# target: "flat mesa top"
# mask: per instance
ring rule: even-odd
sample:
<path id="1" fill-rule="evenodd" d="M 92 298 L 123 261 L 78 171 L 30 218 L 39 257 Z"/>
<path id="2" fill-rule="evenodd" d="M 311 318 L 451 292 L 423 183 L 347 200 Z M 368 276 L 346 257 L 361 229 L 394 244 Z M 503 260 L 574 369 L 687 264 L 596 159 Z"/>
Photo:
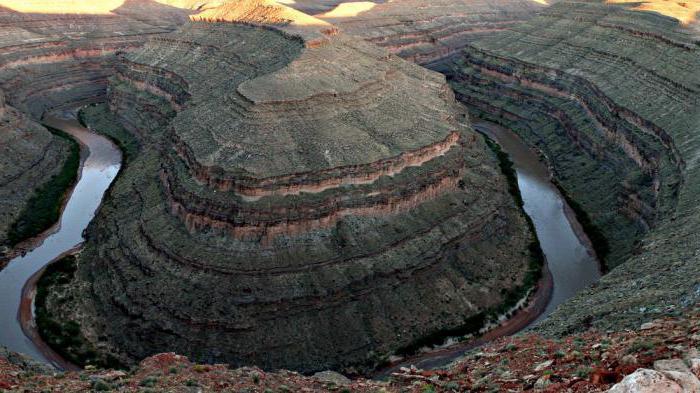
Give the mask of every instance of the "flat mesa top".
<path id="1" fill-rule="evenodd" d="M 130 59 L 135 62 L 167 69 L 183 77 L 192 96 L 172 123 L 177 136 L 187 147 L 200 165 L 220 168 L 232 174 L 261 178 L 316 171 L 338 167 L 368 164 L 443 141 L 455 130 L 453 102 L 443 77 L 397 58 L 358 39 L 337 35 L 319 47 L 304 47 L 300 41 L 272 30 L 233 24 L 195 24 L 187 26 L 172 35 L 173 41 L 153 41 Z"/>

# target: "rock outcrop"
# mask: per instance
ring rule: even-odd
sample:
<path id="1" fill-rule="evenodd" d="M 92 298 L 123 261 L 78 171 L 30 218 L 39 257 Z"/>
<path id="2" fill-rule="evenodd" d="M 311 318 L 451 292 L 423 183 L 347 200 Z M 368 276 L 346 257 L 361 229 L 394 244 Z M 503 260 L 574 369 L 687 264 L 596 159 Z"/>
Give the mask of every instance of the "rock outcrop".
<path id="1" fill-rule="evenodd" d="M 543 153 L 553 169 L 558 183 L 580 212 L 610 271 L 596 287 L 585 291 L 562 307 L 541 325 L 544 331 L 560 334 L 594 325 L 604 329 L 634 326 L 643 318 L 679 312 L 698 300 L 698 278 L 697 249 L 684 246 L 693 242 L 700 217 L 696 207 L 696 178 L 697 136 L 700 129 L 700 88 L 697 70 L 700 66 L 700 51 L 688 27 L 671 18 L 596 1 L 565 1 L 548 8 L 537 17 L 509 31 L 477 40 L 458 56 L 438 66 L 451 80 L 459 100 L 467 104 L 472 114 L 500 123 L 514 130 Z"/>
<path id="2" fill-rule="evenodd" d="M 54 375 L 18 360 L 14 355 L 0 352 L 0 388 L 12 391 L 40 390 L 65 392 L 102 391 L 135 392 L 146 388 L 160 392 L 202 390 L 324 392 L 412 392 L 530 391 L 586 393 L 603 392 L 623 393 L 640 392 L 676 392 L 697 393 L 700 373 L 700 353 L 697 347 L 700 342 L 700 315 L 696 307 L 681 318 L 667 318 L 647 322 L 631 330 L 615 333 L 589 332 L 568 336 L 555 340 L 533 334 L 504 338 L 471 351 L 465 357 L 449 367 L 441 370 L 422 370 L 415 367 L 401 369 L 383 381 L 356 378 L 351 380 L 337 373 L 324 372 L 309 376 L 287 371 L 266 371 L 252 367 L 230 369 L 223 365 L 198 364 L 173 353 L 158 354 L 143 360 L 129 372 L 95 369 Z"/>
<path id="3" fill-rule="evenodd" d="M 102 68 L 108 88 L 88 97 L 94 101 L 105 99 L 109 105 L 85 112 L 84 121 L 108 131 L 124 145 L 133 142 L 141 149 L 130 157 L 89 229 L 75 282 L 48 302 L 59 320 L 79 322 L 86 341 L 129 362 L 163 351 L 177 351 L 199 361 L 314 371 L 346 367 L 371 368 L 395 351 L 454 332 L 474 329 L 526 291 L 525 277 L 540 274 L 531 232 L 510 194 L 493 155 L 474 131 L 443 77 L 405 61 L 373 45 L 338 32 L 331 24 L 267 0 L 244 0 L 204 6 L 172 34 L 153 33 L 139 48 L 121 48 Z"/>
<path id="4" fill-rule="evenodd" d="M 52 134 L 38 124 L 45 111 L 68 109 L 106 100 L 107 78 L 114 74 L 114 62 L 116 54 L 131 51 L 142 45 L 145 37 L 170 32 L 179 24 L 184 23 L 190 11 L 146 0 L 90 2 L 22 1 L 6 0 L 0 2 L 0 29 L 3 33 L 0 39 L 0 88 L 3 124 L 0 134 L 0 189 L 2 208 L 0 218 L 0 254 L 7 253 L 18 240 L 9 232 L 31 198 L 40 197 L 36 193 L 55 176 L 59 175 L 68 161 L 72 160 L 70 143 Z"/>
<path id="5" fill-rule="evenodd" d="M 493 64 L 468 73 L 490 84 L 532 94 L 526 103 L 514 104 L 503 98 L 485 100 L 503 109 L 500 113 L 533 111 L 531 105 L 542 97 L 566 98 L 593 129 L 585 133 L 588 138 L 603 138 L 602 148 L 594 151 L 617 155 L 618 159 L 598 159 L 594 161 L 610 166 L 626 165 L 630 169 L 604 175 L 604 171 L 589 172 L 585 169 L 592 160 L 580 159 L 580 168 L 568 167 L 566 158 L 592 154 L 581 138 L 564 131 L 566 138 L 552 137 L 532 126 L 519 132 L 530 135 L 531 142 L 544 150 L 558 174 L 561 185 L 573 199 L 578 201 L 609 242 L 611 250 L 606 263 L 614 268 L 595 288 L 585 291 L 556 312 L 543 326 L 543 330 L 560 333 L 592 325 L 605 329 L 633 326 L 643 319 L 681 311 L 698 300 L 698 276 L 697 249 L 685 245 L 694 243 L 700 217 L 697 207 L 697 137 L 700 130 L 700 76 L 696 71 L 700 65 L 700 48 L 693 42 L 692 33 L 675 20 L 660 15 L 597 2 L 562 2 L 514 32 L 480 42 L 477 49 L 466 53 L 467 63 Z M 469 60 L 479 58 L 481 49 L 506 60 L 505 64 L 491 60 Z M 579 145 L 577 153 L 557 153 L 558 145 Z M 617 184 L 593 190 L 614 176 Z M 528 67 L 540 68 L 537 76 L 534 81 Z M 567 130 L 566 123 L 557 119 L 555 128 Z M 615 199 L 600 205 L 598 201 L 616 194 Z M 517 81 L 503 77 L 504 72 L 516 75 Z M 579 81 L 568 88 L 572 77 Z M 478 99 L 484 95 L 468 94 Z"/>

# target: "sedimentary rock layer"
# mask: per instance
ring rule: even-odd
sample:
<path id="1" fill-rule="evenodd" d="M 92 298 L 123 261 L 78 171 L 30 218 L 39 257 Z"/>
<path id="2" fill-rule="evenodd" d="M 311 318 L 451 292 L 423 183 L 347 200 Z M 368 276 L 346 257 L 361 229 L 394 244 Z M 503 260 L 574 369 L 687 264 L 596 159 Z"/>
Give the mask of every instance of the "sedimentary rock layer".
<path id="1" fill-rule="evenodd" d="M 488 34 L 463 35 L 470 30 L 462 26 L 443 30 L 456 32 L 458 45 L 439 45 L 442 36 L 450 35 L 426 28 L 430 23 L 415 23 L 430 15 L 433 20 L 453 20 L 452 13 L 439 6 L 407 7 L 411 1 L 397 1 L 370 7 L 352 15 L 340 8 L 323 16 L 341 27 L 387 47 L 405 58 L 427 63 L 443 54 L 452 54 L 451 58 L 428 66 L 447 75 L 458 99 L 469 107 L 471 114 L 512 128 L 541 153 L 551 166 L 556 180 L 581 215 L 608 268 L 615 268 L 597 287 L 582 294 L 559 311 L 544 328 L 553 333 L 594 325 L 606 328 L 634 325 L 648 313 L 658 314 L 678 310 L 698 300 L 697 250 L 687 244 L 694 244 L 698 227 L 697 194 L 697 136 L 700 129 L 700 53 L 696 4 L 678 1 L 585 0 L 560 2 L 519 19 L 518 23 L 505 23 L 501 30 L 494 21 Z"/>
<path id="2" fill-rule="evenodd" d="M 506 30 L 532 17 L 546 6 L 545 2 L 526 0 L 458 0 L 443 0 L 426 2 L 417 0 L 397 0 L 378 4 L 363 2 L 358 5 L 342 4 L 334 10 L 318 16 L 336 25 L 345 32 L 362 37 L 406 59 L 425 64 L 458 52 L 470 42 L 481 37 Z"/>
<path id="3" fill-rule="evenodd" d="M 443 330 L 458 328 L 498 307 L 522 282 L 530 265 L 532 235 L 512 198 L 489 150 L 473 131 L 442 76 L 406 62 L 377 47 L 341 33 L 327 23 L 267 1 L 240 1 L 206 10 L 171 34 L 153 37 L 140 49 L 120 56 L 109 84 L 108 106 L 86 112 L 85 120 L 128 130 L 143 148 L 129 160 L 88 232 L 88 243 L 80 258 L 78 277 L 70 295 L 78 304 L 54 301 L 57 316 L 79 321 L 88 340 L 128 361 L 166 350 L 175 350 L 201 360 L 311 370 L 350 366 L 371 367 L 392 352 Z"/>
<path id="4" fill-rule="evenodd" d="M 131 0 L 123 4 L 112 13 L 102 15 L 70 13 L 72 9 L 67 5 L 65 14 L 47 13 L 18 12 L 11 8 L 0 8 L 0 27 L 5 33 L 0 41 L 0 88 L 5 91 L 9 103 L 39 119 L 45 111 L 66 108 L 74 108 L 81 105 L 104 100 L 108 77 L 114 73 L 113 67 L 116 53 L 128 52 L 140 47 L 146 37 L 172 31 L 177 24 L 185 21 L 188 12 L 147 0 Z M 147 18 L 134 19 L 137 11 L 149 10 L 152 15 L 160 13 L 162 17 L 157 25 Z"/>

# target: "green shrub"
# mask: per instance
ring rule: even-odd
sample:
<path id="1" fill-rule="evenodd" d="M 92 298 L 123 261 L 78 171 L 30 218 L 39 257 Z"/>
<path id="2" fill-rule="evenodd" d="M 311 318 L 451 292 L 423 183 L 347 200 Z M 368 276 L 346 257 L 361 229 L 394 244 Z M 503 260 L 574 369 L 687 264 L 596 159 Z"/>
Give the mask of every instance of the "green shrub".
<path id="1" fill-rule="evenodd" d="M 49 293 L 57 287 L 70 284 L 77 269 L 77 261 L 75 256 L 69 255 L 47 266 L 38 281 L 35 302 L 36 323 L 40 335 L 48 345 L 63 357 L 74 364 L 83 366 L 90 365 L 121 370 L 125 366 L 117 359 L 110 355 L 99 355 L 85 339 L 81 332 L 80 325 L 74 321 L 57 320 L 49 313 L 47 301 Z"/>
<path id="2" fill-rule="evenodd" d="M 149 376 L 140 381 L 139 386 L 146 387 L 154 387 L 158 382 L 158 378 L 154 376 Z"/>
<path id="3" fill-rule="evenodd" d="M 14 246 L 25 240 L 36 236 L 48 229 L 59 220 L 62 206 L 68 191 L 76 182 L 80 163 L 80 148 L 77 142 L 70 136 L 64 132 L 53 128 L 47 128 L 56 136 L 67 141 L 70 147 L 68 156 L 61 170 L 47 182 L 36 190 L 19 216 L 9 229 L 8 236 L 9 245 Z"/>
<path id="4" fill-rule="evenodd" d="M 112 385 L 105 381 L 101 379 L 97 379 L 92 382 L 91 385 L 93 391 L 110 391 L 114 389 Z"/>
<path id="5" fill-rule="evenodd" d="M 433 385 L 429 384 L 426 384 L 422 386 L 421 391 L 423 393 L 436 393 L 435 387 Z"/>
<path id="6" fill-rule="evenodd" d="M 590 367 L 580 367 L 575 371 L 574 375 L 581 378 L 588 378 L 592 370 Z"/>

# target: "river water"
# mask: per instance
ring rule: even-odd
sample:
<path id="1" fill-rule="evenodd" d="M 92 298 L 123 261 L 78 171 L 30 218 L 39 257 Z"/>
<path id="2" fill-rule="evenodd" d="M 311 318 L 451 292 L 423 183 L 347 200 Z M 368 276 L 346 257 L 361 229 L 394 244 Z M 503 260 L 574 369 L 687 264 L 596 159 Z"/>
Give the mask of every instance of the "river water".
<path id="1" fill-rule="evenodd" d="M 559 305 L 583 289 L 596 282 L 601 276 L 600 265 L 591 248 L 590 243 L 573 213 L 558 190 L 550 180 L 550 172 L 535 153 L 514 133 L 491 123 L 475 123 L 474 128 L 494 139 L 509 156 L 515 167 L 518 177 L 518 185 L 523 199 L 525 211 L 533 221 L 538 239 L 547 260 L 553 283 L 553 291 L 547 307 L 535 322 L 536 323 L 552 312 Z"/>
<path id="2" fill-rule="evenodd" d="M 0 271 L 0 344 L 14 351 L 26 354 L 37 360 L 55 364 L 55 360 L 35 345 L 25 334 L 19 321 L 19 310 L 24 285 L 50 262 L 62 254 L 74 248 L 83 242 L 82 233 L 92 219 L 106 191 L 120 169 L 121 155 L 119 150 L 111 141 L 84 128 L 75 120 L 66 120 L 55 117 L 48 117 L 43 120 L 48 125 L 60 129 L 76 138 L 82 144 L 81 153 L 84 158 L 80 177 L 71 194 L 65 207 L 58 226 L 49 231 L 49 235 L 35 248 L 24 255 L 19 256 L 10 261 L 6 268 Z"/>

